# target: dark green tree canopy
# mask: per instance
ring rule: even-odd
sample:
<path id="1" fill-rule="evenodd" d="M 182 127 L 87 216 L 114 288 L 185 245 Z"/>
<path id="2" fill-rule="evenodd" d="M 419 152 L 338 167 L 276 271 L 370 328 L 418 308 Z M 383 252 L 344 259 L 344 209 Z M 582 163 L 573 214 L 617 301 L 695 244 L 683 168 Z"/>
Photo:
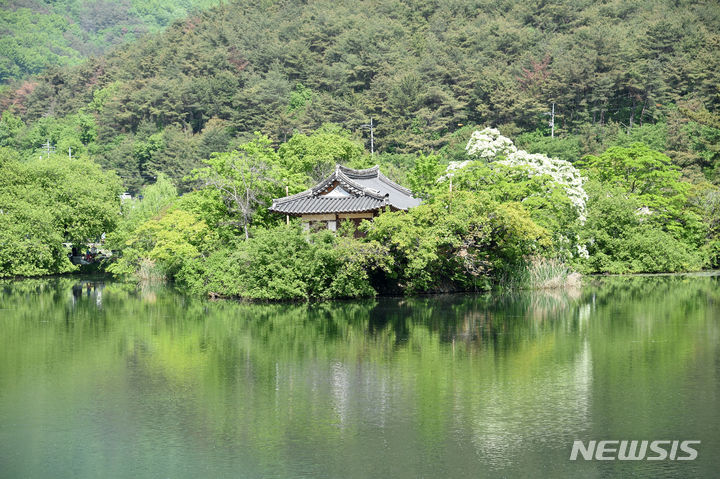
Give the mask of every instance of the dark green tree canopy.
<path id="1" fill-rule="evenodd" d="M 373 117 L 375 151 L 391 153 L 454 152 L 469 125 L 500 126 L 506 135 L 534 132 L 517 143 L 530 152 L 540 151 L 573 161 L 583 154 L 603 152 L 608 146 L 642 141 L 666 153 L 687 171 L 720 181 L 717 145 L 720 129 L 717 119 L 720 30 L 718 5 L 647 0 L 635 2 L 564 2 L 553 4 L 511 0 L 499 8 L 492 2 L 457 0 L 430 3 L 374 1 L 369 2 L 316 0 L 305 2 L 230 1 L 172 24 L 163 32 L 145 37 L 75 66 L 49 69 L 39 76 L 9 85 L 0 94 L 3 111 L 11 107 L 14 117 L 3 117 L 0 142 L 36 149 L 49 138 L 54 145 L 67 136 L 70 123 L 77 141 L 64 140 L 68 146 L 93 149 L 102 165 L 118 169 L 128 189 L 136 191 L 163 171 L 184 189 L 183 178 L 214 151 L 227 151 L 259 130 L 278 145 L 298 133 L 308 135 L 327 123 L 338 124 L 369 145 L 369 130 L 362 128 Z M 548 113 L 554 103 L 556 140 L 548 141 Z M 142 11 L 162 10 L 164 4 L 155 2 Z M 213 2 L 182 2 L 184 9 Z M 92 24 L 104 29 L 104 13 Z M 95 3 L 95 7 L 106 9 L 110 3 Z"/>

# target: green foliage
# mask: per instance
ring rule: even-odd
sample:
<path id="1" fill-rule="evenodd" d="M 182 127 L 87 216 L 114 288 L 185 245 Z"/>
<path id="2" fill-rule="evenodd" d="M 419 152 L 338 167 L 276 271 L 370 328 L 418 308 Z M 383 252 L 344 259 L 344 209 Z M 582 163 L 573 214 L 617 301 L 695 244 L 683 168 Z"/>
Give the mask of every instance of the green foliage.
<path id="1" fill-rule="evenodd" d="M 288 108 L 289 112 L 295 112 L 295 111 L 304 109 L 312 97 L 312 91 L 304 86 L 302 83 L 297 83 L 295 90 L 291 93 Z"/>
<path id="2" fill-rule="evenodd" d="M 6 164 L 0 169 L 3 179 L 0 194 L 0 277 L 15 276 L 32 276 L 65 272 L 73 269 L 65 254 L 65 249 L 62 245 L 64 238 L 56 226 L 52 211 L 46 205 L 46 198 L 42 191 L 27 187 L 28 179 L 9 171 L 7 166 L 16 166 Z M 23 189 L 18 191 L 18 185 Z"/>
<path id="3" fill-rule="evenodd" d="M 703 246 L 716 237 L 712 216 L 715 209 L 713 188 L 709 185 L 704 192 L 681 180 L 679 170 L 668 157 L 640 143 L 627 147 L 612 147 L 601 155 L 585 157 L 584 162 L 595 181 L 589 190 L 588 217 L 584 230 L 590 257 L 584 265 L 589 271 L 618 273 L 631 272 L 667 272 L 697 270 L 714 262 L 712 249 Z"/>
<path id="4" fill-rule="evenodd" d="M 477 124 L 500 126 L 526 150 L 571 161 L 616 146 L 627 147 L 638 141 L 668 155 L 688 177 L 720 181 L 716 81 L 712 73 L 720 68 L 716 51 L 720 42 L 717 5 L 687 8 L 674 2 L 642 0 L 629 9 L 617 2 L 564 5 L 565 14 L 547 13 L 556 9 L 512 0 L 500 9 L 470 7 L 460 0 L 418 8 L 408 3 L 314 0 L 271 7 L 264 2 L 230 2 L 174 23 L 162 32 L 143 37 L 78 65 L 47 70 L 40 76 L 4 89 L 2 106 L 11 105 L 26 127 L 9 135 L 0 127 L 0 142 L 17 145 L 27 157 L 49 139 L 47 133 L 28 134 L 36 123 L 65 119 L 83 111 L 94 116 L 94 132 L 77 141 L 72 134 L 66 142 L 55 133 L 50 141 L 59 151 L 82 146 L 104 166 L 119 172 L 127 190 L 136 193 L 163 171 L 185 192 L 194 186 L 182 179 L 214 152 L 227 152 L 259 130 L 277 145 L 299 134 L 287 168 L 319 169 L 306 172 L 314 179 L 331 163 L 362 164 L 364 152 L 324 148 L 313 165 L 306 164 L 313 147 L 301 139 L 328 123 L 342 125 L 369 144 L 368 119 L 374 118 L 375 153 L 440 153 L 442 163 L 463 160 L 468 136 Z M 10 34 L 2 40 L 48 59 L 24 61 L 23 71 L 39 71 L 39 64 L 76 63 L 85 53 L 96 53 L 106 44 L 132 39 L 194 9 L 217 3 L 211 0 L 120 2 L 95 1 L 82 8 L 72 2 L 41 5 L 33 0 L 26 7 L 4 12 Z M 549 137 L 547 112 L 555 102 L 555 138 Z M 6 48 L 8 58 L 0 67 L 15 68 L 16 46 Z M 478 8 L 483 11 L 483 22 L 476 21 Z M 44 9 L 36 23 L 30 18 Z M 81 52 L 70 57 L 67 48 Z"/>
<path id="5" fill-rule="evenodd" d="M 663 225 L 651 220 L 640 207 L 642 204 L 639 198 L 630 194 L 623 188 L 593 182 L 589 187 L 588 215 L 584 231 L 589 257 L 582 265 L 587 271 L 616 273 L 665 272 L 691 271 L 701 269 L 704 261 L 696 246 L 675 236 L 663 229 Z"/>
<path id="6" fill-rule="evenodd" d="M 551 231 L 568 234 L 567 229 L 572 227 L 578 218 L 578 214 L 562 187 L 553 181 L 551 177 L 544 175 L 529 176 L 525 167 L 512 167 L 499 164 L 489 164 L 482 162 L 476 162 L 454 174 L 453 189 L 480 192 L 486 192 L 493 200 L 501 203 L 512 202 L 521 203 L 537 223 Z M 444 181 L 437 187 L 443 190 L 448 188 L 448 181 Z"/>
<path id="7" fill-rule="evenodd" d="M 25 127 L 15 121 L 16 126 L 11 133 L 6 136 L 6 144 L 20 150 L 25 157 L 36 156 L 45 156 L 49 155 L 45 149 L 46 142 L 57 152 L 67 155 L 71 152 L 73 156 L 94 152 L 94 143 L 97 138 L 97 125 L 94 117 L 83 112 L 61 117 L 49 116 Z"/>
<path id="8" fill-rule="evenodd" d="M 72 25 L 64 16 L 56 14 L 48 14 L 35 17 L 35 13 L 29 8 L 20 8 L 12 10 L 4 8 L 0 12 L 0 26 L 5 33 L 0 40 L 0 50 L 2 54 L 0 66 L 0 82 L 5 82 L 11 79 L 20 78 L 26 75 L 40 72 L 52 65 L 62 65 L 78 61 L 83 56 L 71 47 L 64 34 L 80 37 L 82 33 L 76 25 Z"/>
<path id="9" fill-rule="evenodd" d="M 303 189 L 327 176 L 335 168 L 336 164 L 351 165 L 359 160 L 364 154 L 364 147 L 358 142 L 346 131 L 334 125 L 326 124 L 316 131 L 309 135 L 299 133 L 292 136 L 286 143 L 282 144 L 278 151 L 282 165 L 291 177 L 305 176 L 306 180 L 303 185 L 297 185 Z"/>
<path id="10" fill-rule="evenodd" d="M 102 233 L 114 230 L 119 215 L 119 205 L 120 181 L 114 173 L 101 170 L 98 165 L 84 158 L 69 159 L 60 155 L 21 163 L 16 153 L 3 147 L 0 151 L 0 276 L 53 274 L 72 270 L 63 243 L 83 245 L 89 241 L 95 241 Z"/>
<path id="11" fill-rule="evenodd" d="M 444 289 L 454 285 L 463 289 L 483 289 L 490 285 L 492 276 L 523 261 L 525 255 L 541 251 L 550 243 L 547 231 L 535 223 L 519 203 L 497 204 L 488 194 L 460 192 L 438 195 L 432 200 L 407 212 L 384 213 L 367 226 L 368 238 L 389 247 L 393 262 L 390 276 L 398 281 L 401 288 L 408 292 L 435 291 Z"/>
<path id="12" fill-rule="evenodd" d="M 612 146 L 632 147 L 635 143 L 641 143 L 656 151 L 667 151 L 667 128 L 667 124 L 663 122 L 659 122 L 655 124 L 645 124 L 628 130 L 624 128 L 618 128 L 618 132 L 617 136 L 612 142 Z"/>
<path id="13" fill-rule="evenodd" d="M 15 147 L 17 134 L 22 130 L 25 125 L 20 117 L 16 115 L 10 110 L 4 110 L 0 119 L 0 147 Z"/>
<path id="14" fill-rule="evenodd" d="M 678 168 L 673 165 L 670 158 L 658 151 L 653 150 L 644 144 L 636 143 L 629 147 L 613 147 L 598 156 L 589 156 L 584 159 L 583 166 L 592 172 L 601 182 L 621 187 L 630 193 L 652 201 L 654 197 L 668 194 L 671 195 L 679 193 L 682 188 L 679 182 L 680 173 Z"/>
<path id="15" fill-rule="evenodd" d="M 714 185 L 708 182 L 704 182 L 693 186 L 688 197 L 689 207 L 702 218 L 702 224 L 706 227 L 706 232 L 705 244 L 701 247 L 704 251 L 704 255 L 707 259 L 707 266 L 715 269 L 720 268 L 720 187 Z"/>
<path id="16" fill-rule="evenodd" d="M 215 154 L 203 163 L 209 166 L 194 171 L 194 177 L 208 187 L 213 188 L 219 192 L 235 225 L 243 230 L 246 239 L 249 238 L 249 228 L 257 211 L 260 206 L 267 206 L 273 195 L 280 193 L 279 180 L 296 183 L 298 176 L 304 179 L 302 174 L 288 172 L 280 167 L 280 160 L 267 137 L 257 134 L 253 141 L 242 144 L 234 152 Z"/>
<path id="17" fill-rule="evenodd" d="M 177 199 L 177 191 L 173 183 L 164 175 L 160 174 L 155 184 L 145 187 L 142 191 L 142 198 L 137 197 L 123 201 L 121 207 L 121 218 L 115 230 L 107 236 L 106 241 L 109 247 L 120 250 L 132 234 L 141 224 L 157 215 Z"/>
<path id="18" fill-rule="evenodd" d="M 104 171 L 92 161 L 80 158 L 71 160 L 60 155 L 54 155 L 49 158 L 28 163 L 26 171 L 32 183 L 46 193 L 46 203 L 41 206 L 52 209 L 55 224 L 67 242 L 79 244 L 97 239 L 103 232 L 112 231 L 115 227 L 118 217 L 120 185 L 117 177 L 114 173 Z"/>
<path id="19" fill-rule="evenodd" d="M 181 209 L 192 213 L 203 220 L 207 224 L 222 243 L 226 243 L 234 241 L 238 235 L 238 230 L 236 224 L 227 204 L 224 200 L 221 192 L 218 189 L 204 188 L 183 195 L 173 204 Z"/>
<path id="20" fill-rule="evenodd" d="M 114 274 L 130 274 L 142 272 L 148 265 L 152 265 L 159 275 L 171 279 L 179 272 L 186 262 L 194 260 L 202 256 L 212 238 L 212 233 L 205 222 L 192 213 L 176 208 L 171 208 L 158 217 L 152 218 L 141 224 L 130 236 L 126 241 L 122 257 L 106 268 Z"/>
<path id="21" fill-rule="evenodd" d="M 445 162 L 458 161 L 463 161 L 467 159 L 466 147 L 473 132 L 479 129 L 475 124 L 471 124 L 462 126 L 458 129 L 448 136 L 447 143 L 440 148 L 438 152 Z"/>
<path id="22" fill-rule="evenodd" d="M 709 112 L 701 102 L 695 100 L 679 103 L 677 110 L 673 110 L 668 135 L 668 146 L 674 159 L 682 166 L 686 172 L 701 175 L 717 184 L 720 183 L 720 116 L 717 111 Z"/>
<path id="23" fill-rule="evenodd" d="M 115 81 L 104 87 L 94 90 L 92 94 L 92 99 L 88 105 L 88 109 L 93 112 L 100 114 L 102 113 L 106 102 L 112 98 L 117 92 L 120 87 L 120 81 Z"/>
<path id="24" fill-rule="evenodd" d="M 275 151 L 269 137 L 256 133 L 252 141 L 240 144 L 234 152 L 213 154 L 210 159 L 204 161 L 207 167 L 196 170 L 193 177 L 202 184 L 215 189 L 221 196 L 227 212 L 227 223 L 232 223 L 242 230 L 248 239 L 251 224 L 270 224 L 277 220 L 276 216 L 269 215 L 267 209 L 272 198 L 285 195 L 285 187 L 290 194 L 304 190 L 332 171 L 336 164 L 352 164 L 360 161 L 364 149 L 347 132 L 333 125 L 326 125 L 311 135 L 297 134 Z"/>
<path id="25" fill-rule="evenodd" d="M 571 136 L 552 138 L 549 136 L 547 131 L 538 129 L 533 132 L 518 135 L 515 142 L 517 146 L 531 153 L 541 153 L 545 155 L 574 163 L 581 157 L 581 147 L 579 138 L 576 136 Z"/>
<path id="26" fill-rule="evenodd" d="M 407 184 L 415 196 L 426 199 L 430 196 L 431 191 L 435 190 L 439 179 L 444 169 L 440 166 L 439 156 L 435 155 L 425 155 L 421 154 L 415 160 L 413 170 L 409 173 Z"/>
<path id="27" fill-rule="evenodd" d="M 84 241 L 101 230 L 109 233 L 117 216 L 117 184 L 85 157 L 120 175 L 126 190 L 148 198 L 123 205 L 123 215 L 111 243 L 129 248 L 123 271 L 149 270 L 185 281 L 198 291 L 268 299 L 366 295 L 377 271 L 385 271 L 407 291 L 485 287 L 511 269 L 527 267 L 528 255 L 539 253 L 568 260 L 588 271 L 677 271 L 719 264 L 717 190 L 720 168 L 717 80 L 720 19 L 716 5 L 698 7 L 666 1 L 571 3 L 557 8 L 511 0 L 498 9 L 456 1 L 419 6 L 408 2 L 231 2 L 176 22 L 161 33 L 150 35 L 78 64 L 81 57 L 157 29 L 209 0 L 104 2 L 41 4 L 32 0 L 23 8 L 4 8 L 0 22 L 8 34 L 0 42 L 0 82 L 42 71 L 40 76 L 8 84 L 1 90 L 0 145 L 14 149 L 3 195 L 4 227 L 6 271 L 59 271 L 65 268 L 58 241 Z M 267 211 L 271 198 L 306 189 L 339 163 L 354 167 L 371 167 L 376 161 L 389 177 L 411 187 L 426 203 L 415 211 L 382 215 L 370 228 L 367 241 L 317 235 L 288 248 L 307 261 L 303 265 L 269 248 L 280 244 L 282 218 Z M 442 178 L 445 164 L 468 159 L 465 147 L 476 124 L 499 126 L 525 150 L 584 164 L 595 184 L 587 209 L 587 222 L 549 175 L 529 175 L 526 169 L 476 163 L 453 176 L 453 192 Z M 382 261 L 352 263 L 351 255 L 376 243 L 391 248 Z M 277 283 L 268 274 L 236 269 L 249 262 L 289 268 Z M 369 118 L 374 120 L 375 156 L 367 155 Z M 549 137 L 547 112 L 555 102 L 555 138 Z M 81 159 L 70 169 L 61 160 L 69 150 Z M 18 252 L 30 247 L 40 252 L 31 259 L 18 260 Z M 77 169 L 90 180 L 79 184 Z M 657 254 L 653 242 L 669 249 Z M 587 261 L 578 257 L 586 246 Z M 222 272 L 234 271 L 238 281 Z"/>
<path id="28" fill-rule="evenodd" d="M 702 220 L 696 211 L 688 207 L 688 195 L 691 185 L 680 180 L 680 172 L 667 156 L 638 143 L 630 147 L 612 147 L 599 156 L 589 156 L 584 159 L 584 163 L 591 175 L 609 188 L 618 188 L 635 201 L 637 208 L 642 210 L 636 214 L 645 216 L 648 222 L 661 227 L 678 238 L 683 238 L 696 245 L 703 240 L 706 233 Z"/>
<path id="29" fill-rule="evenodd" d="M 682 181 L 678 170 L 667 157 L 641 144 L 615 148 L 583 160 L 591 179 L 585 222 L 565 191 L 549 174 L 529 175 L 526 167 L 475 161 L 452 171 L 452 191 L 437 155 L 389 156 L 385 168 L 412 166 L 407 182 L 425 197 L 425 203 L 407 212 L 387 212 L 361 227 L 368 236 L 356 240 L 348 224 L 337 235 L 329 232 L 305 233 L 297 226 L 271 226 L 280 220 L 267 212 L 270 197 L 283 194 L 281 184 L 291 184 L 295 191 L 306 187 L 319 164 L 333 164 L 352 142 L 347 135 L 326 129 L 312 135 L 298 135 L 275 151 L 269 138 L 259 135 L 233 152 L 214 155 L 195 175 L 206 186 L 175 201 L 170 211 L 136 226 L 126 243 L 126 255 L 110 269 L 114 272 L 170 277 L 198 294 L 266 300 L 321 299 L 366 296 L 393 289 L 408 293 L 486 289 L 496 284 L 514 287 L 561 287 L 577 283 L 572 267 L 588 272 L 649 272 L 694 270 L 717 261 L 719 190 L 709 182 L 695 187 Z M 245 239 L 238 236 L 242 225 Z"/>
<path id="30" fill-rule="evenodd" d="M 262 300 L 347 298 L 372 296 L 376 293 L 370 282 L 370 271 L 384 267 L 387 261 L 387 250 L 380 245 L 372 242 L 361 242 L 348 235 L 335 235 L 327 231 L 316 233 L 304 233 L 297 224 L 291 227 L 283 226 L 255 231 L 251 239 L 234 243 L 211 254 L 207 259 L 192 262 L 185 267 L 178 279 L 197 293 Z"/>

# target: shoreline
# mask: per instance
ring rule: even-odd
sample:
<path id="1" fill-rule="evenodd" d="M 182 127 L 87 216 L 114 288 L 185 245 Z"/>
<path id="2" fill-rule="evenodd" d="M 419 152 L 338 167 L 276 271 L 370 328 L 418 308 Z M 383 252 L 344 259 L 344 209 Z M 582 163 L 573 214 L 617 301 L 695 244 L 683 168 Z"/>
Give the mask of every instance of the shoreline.
<path id="1" fill-rule="evenodd" d="M 569 285 L 565 284 L 554 287 L 536 287 L 514 288 L 506 287 L 492 288 L 488 290 L 466 290 L 425 292 L 410 294 L 400 294 L 389 292 L 385 294 L 381 292 L 374 296 L 351 298 L 334 298 L 324 299 L 312 298 L 282 299 L 257 299 L 234 296 L 224 296 L 219 294 L 197 295 L 178 290 L 190 297 L 212 301 L 228 301 L 245 303 L 268 304 L 283 304 L 339 302 L 343 302 L 381 298 L 415 298 L 463 295 L 505 294 L 519 291 L 554 292 L 570 290 L 576 290 L 585 286 L 583 279 L 596 280 L 605 278 L 666 277 L 680 276 L 695 277 L 720 277 L 720 269 L 689 272 L 669 273 L 640 273 L 608 274 L 598 273 L 583 275 L 580 279 L 580 285 L 575 284 Z M 122 283 L 143 283 L 143 281 L 131 281 L 116 277 L 109 272 L 71 272 L 48 275 L 30 276 L 20 276 L 0 278 L 0 282 L 16 282 L 28 280 L 59 279 L 77 277 L 78 280 L 91 280 L 112 281 Z M 161 281 L 157 283 L 172 286 L 175 282 L 169 281 Z"/>

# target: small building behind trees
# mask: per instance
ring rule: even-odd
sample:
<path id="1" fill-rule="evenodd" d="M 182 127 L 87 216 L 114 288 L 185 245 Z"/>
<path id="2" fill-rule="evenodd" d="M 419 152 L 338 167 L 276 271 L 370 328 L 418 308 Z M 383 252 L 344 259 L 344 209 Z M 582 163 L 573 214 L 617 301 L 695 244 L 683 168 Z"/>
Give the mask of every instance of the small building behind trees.
<path id="1" fill-rule="evenodd" d="M 341 220 L 352 221 L 357 225 L 364 219 L 371 220 L 387 207 L 392 211 L 407 210 L 420 204 L 420 200 L 412 196 L 410 190 L 395 183 L 381 173 L 378 165 L 367 169 L 357 170 L 337 165 L 333 173 L 314 187 L 297 194 L 273 200 L 270 211 L 291 216 L 300 217 L 305 228 L 325 228 L 336 231 Z"/>

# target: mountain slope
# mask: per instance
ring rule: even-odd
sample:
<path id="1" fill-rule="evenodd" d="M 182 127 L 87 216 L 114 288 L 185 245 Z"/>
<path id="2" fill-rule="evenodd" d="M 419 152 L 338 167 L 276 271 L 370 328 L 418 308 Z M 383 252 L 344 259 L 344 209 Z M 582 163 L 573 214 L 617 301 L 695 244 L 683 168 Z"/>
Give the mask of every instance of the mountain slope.
<path id="1" fill-rule="evenodd" d="M 697 153 L 683 136 L 694 115 L 714 115 L 720 102 L 717 86 L 720 67 L 720 9 L 716 4 L 689 2 L 567 0 L 558 2 L 506 0 L 410 2 L 402 1 L 311 0 L 306 2 L 252 0 L 225 4 L 176 22 L 161 34 L 151 35 L 80 65 L 52 70 L 13 88 L 2 101 L 3 108 L 22 120 L 25 126 L 4 140 L 7 145 L 33 152 L 48 140 L 59 145 L 64 131 L 91 131 L 76 145 L 122 173 L 128 186 L 134 188 L 163 170 L 179 177 L 200 159 L 257 129 L 282 142 L 294 133 L 310 131 L 329 121 L 358 132 L 371 116 L 376 124 L 375 146 L 386 153 L 436 150 L 464 143 L 456 139 L 466 125 L 492 124 L 513 135 L 537 130 L 545 136 L 550 108 L 554 102 L 556 134 L 567 141 L 570 156 L 596 151 L 608 136 L 631 135 L 641 126 L 665 125 L 660 150 L 677 151 L 686 163 L 705 173 L 716 164 L 717 153 Z"/>
<path id="2" fill-rule="evenodd" d="M 100 0 L 83 1 L 71 0 L 56 2 L 38 0 L 0 1 L 0 29 L 3 33 L 0 43 L 0 83 L 38 73 L 52 66 L 76 64 L 89 56 L 102 54 L 109 47 L 134 40 L 144 34 L 158 31 L 176 19 L 186 17 L 191 11 L 216 5 L 216 0 L 182 0 L 178 1 L 158 0 L 151 1 L 123 0 L 118 1 Z"/>

